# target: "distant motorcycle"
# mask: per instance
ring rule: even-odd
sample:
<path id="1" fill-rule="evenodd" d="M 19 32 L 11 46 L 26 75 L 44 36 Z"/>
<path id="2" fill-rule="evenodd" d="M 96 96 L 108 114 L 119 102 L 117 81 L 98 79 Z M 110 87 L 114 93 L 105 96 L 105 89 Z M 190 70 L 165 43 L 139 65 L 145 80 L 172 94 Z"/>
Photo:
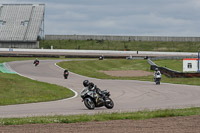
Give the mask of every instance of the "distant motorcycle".
<path id="1" fill-rule="evenodd" d="M 110 97 L 109 99 L 110 93 L 106 90 L 102 91 L 102 95 L 104 96 L 100 96 L 96 91 L 93 91 L 88 89 L 84 89 L 81 93 L 81 98 L 84 100 L 82 100 L 87 108 L 91 110 L 92 110 L 96 107 L 100 107 L 104 106 L 108 109 L 112 109 L 114 107 L 114 103 Z"/>
<path id="2" fill-rule="evenodd" d="M 35 64 L 35 66 L 39 65 L 39 60 L 35 60 L 33 64 Z"/>
<path id="3" fill-rule="evenodd" d="M 159 85 L 161 80 L 161 74 L 157 73 L 159 74 L 156 74 L 154 81 L 155 81 L 156 85 Z"/>
<path id="4" fill-rule="evenodd" d="M 100 55 L 99 60 L 103 60 L 104 58 L 105 57 L 101 56 Z"/>
<path id="5" fill-rule="evenodd" d="M 64 72 L 64 78 L 67 79 L 69 74 L 69 72 L 70 71 L 66 70 Z"/>

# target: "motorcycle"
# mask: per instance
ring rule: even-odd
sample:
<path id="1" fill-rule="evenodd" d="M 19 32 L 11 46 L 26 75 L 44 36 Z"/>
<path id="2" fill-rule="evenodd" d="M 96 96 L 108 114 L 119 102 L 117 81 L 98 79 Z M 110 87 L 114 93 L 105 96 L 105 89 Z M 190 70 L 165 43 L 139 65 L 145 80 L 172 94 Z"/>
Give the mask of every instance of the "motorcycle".
<path id="1" fill-rule="evenodd" d="M 68 70 L 65 70 L 64 73 L 64 78 L 67 79 L 69 74 Z"/>
<path id="2" fill-rule="evenodd" d="M 35 64 L 35 66 L 39 65 L 39 61 L 37 59 L 36 62 L 35 60 L 33 64 Z"/>
<path id="3" fill-rule="evenodd" d="M 111 93 L 106 90 L 102 91 L 102 96 L 101 96 L 95 91 L 90 90 L 88 89 L 84 89 L 81 93 L 81 98 L 83 99 L 82 102 L 84 102 L 85 106 L 89 109 L 92 110 L 96 107 L 100 107 L 104 106 L 108 109 L 112 109 L 114 107 L 114 103 L 110 97 L 109 99 L 110 94 Z"/>
<path id="4" fill-rule="evenodd" d="M 157 73 L 159 74 L 156 74 L 154 81 L 155 81 L 156 85 L 159 85 L 161 80 L 161 74 Z"/>
<path id="5" fill-rule="evenodd" d="M 105 57 L 101 56 L 100 55 L 99 60 L 103 60 L 104 58 Z"/>

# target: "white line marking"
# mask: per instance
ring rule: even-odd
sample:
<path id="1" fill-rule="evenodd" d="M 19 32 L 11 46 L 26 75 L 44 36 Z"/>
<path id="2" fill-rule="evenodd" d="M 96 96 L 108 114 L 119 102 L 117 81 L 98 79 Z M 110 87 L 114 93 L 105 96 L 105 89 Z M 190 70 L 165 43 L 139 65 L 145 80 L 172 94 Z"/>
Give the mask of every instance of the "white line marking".
<path id="1" fill-rule="evenodd" d="M 23 77 L 28 78 L 33 80 L 37 80 L 36 79 L 23 75 L 19 73 L 12 69 L 8 63 L 5 63 L 10 69 L 18 75 L 22 76 Z"/>
<path id="2" fill-rule="evenodd" d="M 74 90 L 70 88 L 68 88 L 76 94 L 72 97 L 67 99 L 67 100 L 75 98 L 78 96 L 78 93 Z M 55 66 L 59 68 L 60 69 L 65 70 L 65 69 L 59 66 L 55 63 Z"/>

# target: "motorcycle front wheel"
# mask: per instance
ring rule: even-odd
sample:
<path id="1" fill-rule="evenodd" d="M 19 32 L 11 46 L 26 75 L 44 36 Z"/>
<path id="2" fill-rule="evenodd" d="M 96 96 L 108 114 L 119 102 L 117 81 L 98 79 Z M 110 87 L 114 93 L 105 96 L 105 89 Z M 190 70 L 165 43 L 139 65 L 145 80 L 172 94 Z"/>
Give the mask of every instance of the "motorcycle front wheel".
<path id="1" fill-rule="evenodd" d="M 112 109 L 114 107 L 114 103 L 111 98 L 106 98 L 105 101 L 105 107 L 108 109 Z"/>
<path id="2" fill-rule="evenodd" d="M 159 80 L 157 83 L 156 81 L 156 85 L 160 85 L 160 84 Z"/>
<path id="3" fill-rule="evenodd" d="M 95 104 L 92 100 L 91 98 L 85 98 L 84 101 L 85 106 L 89 109 L 92 110 L 95 108 Z"/>
<path id="4" fill-rule="evenodd" d="M 156 82 L 156 85 L 160 85 L 160 81 L 158 79 Z"/>

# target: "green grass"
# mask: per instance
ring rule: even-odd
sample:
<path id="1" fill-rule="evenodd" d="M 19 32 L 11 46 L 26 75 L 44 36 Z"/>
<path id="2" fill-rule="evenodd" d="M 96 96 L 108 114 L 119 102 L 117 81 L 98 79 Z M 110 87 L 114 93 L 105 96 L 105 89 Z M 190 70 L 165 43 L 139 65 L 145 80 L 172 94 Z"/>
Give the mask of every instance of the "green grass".
<path id="1" fill-rule="evenodd" d="M 113 79 L 132 80 L 151 81 L 153 82 L 153 73 L 152 76 L 132 77 L 116 77 L 107 75 L 102 72 L 99 71 L 104 70 L 142 70 L 152 72 L 154 72 L 150 70 L 150 66 L 147 62 L 147 60 L 137 60 L 113 59 L 110 59 L 106 60 L 93 60 L 75 61 L 59 62 L 58 65 L 75 73 L 86 76 L 95 78 L 104 79 Z M 162 79 L 161 82 L 179 84 L 198 85 L 200 85 L 200 78 L 171 78 L 167 77 L 164 75 L 162 75 Z M 182 61 L 180 60 L 156 60 L 155 63 L 161 66 L 165 66 L 173 70 L 176 70 L 181 71 L 182 67 Z"/>
<path id="2" fill-rule="evenodd" d="M 48 116 L 36 117 L 16 118 L 1 118 L 0 121 L 0 125 L 13 125 L 32 124 L 39 124 L 58 123 L 73 123 L 82 122 L 99 121 L 118 120 L 142 120 L 154 118 L 182 116 L 200 115 L 200 108 L 198 107 L 193 107 L 195 108 L 176 109 L 171 109 L 159 110 L 151 111 L 147 110 L 135 112 L 115 113 L 103 113 L 92 115 L 85 115 L 87 114 L 79 115 L 72 115 L 66 116 L 62 115 L 58 116 Z"/>
<path id="3" fill-rule="evenodd" d="M 44 40 L 40 41 L 40 47 L 47 48 L 45 49 L 50 49 L 52 45 L 54 48 L 55 49 L 78 49 L 97 50 L 124 50 L 124 49 L 132 51 L 159 51 L 178 52 L 197 52 L 197 51 L 200 47 L 200 42 L 158 42 L 138 41 L 111 41 L 93 40 Z"/>
<path id="4" fill-rule="evenodd" d="M 56 63 L 62 67 L 78 74 L 86 76 L 91 77 L 102 79 L 135 79 L 137 78 L 121 77 L 115 77 L 107 75 L 102 72 L 99 71 L 104 70 L 109 70 L 113 71 L 118 70 L 139 70 L 150 71 L 149 69 L 150 67 L 146 60 L 134 60 L 114 59 L 111 59 L 107 60 L 100 60 L 102 61 L 96 60 L 91 60 L 73 61 L 69 61 Z"/>
<path id="5" fill-rule="evenodd" d="M 0 105 L 4 105 L 19 104 L 27 103 L 40 102 L 49 101 L 67 98 L 70 97 L 71 97 L 75 94 L 72 91 L 64 87 L 47 83 L 37 81 L 33 80 L 20 76 L 16 74 L 5 74 L 0 72 Z M 1 59 L 0 57 L 0 62 L 5 62 L 19 60 L 24 60 L 31 59 L 33 58 L 8 58 L 2 57 Z"/>
<path id="6" fill-rule="evenodd" d="M 178 71 L 183 72 L 183 60 L 157 60 L 153 61 L 154 63 L 161 67 L 166 67 L 171 69 L 174 70 Z"/>
<path id="7" fill-rule="evenodd" d="M 56 100 L 71 97 L 75 94 L 70 90 L 64 87 L 59 86 L 42 82 L 37 81 L 22 77 L 18 75 L 14 74 L 6 74 L 0 73 L 0 105 L 20 104 L 25 103 L 39 102 Z"/>

